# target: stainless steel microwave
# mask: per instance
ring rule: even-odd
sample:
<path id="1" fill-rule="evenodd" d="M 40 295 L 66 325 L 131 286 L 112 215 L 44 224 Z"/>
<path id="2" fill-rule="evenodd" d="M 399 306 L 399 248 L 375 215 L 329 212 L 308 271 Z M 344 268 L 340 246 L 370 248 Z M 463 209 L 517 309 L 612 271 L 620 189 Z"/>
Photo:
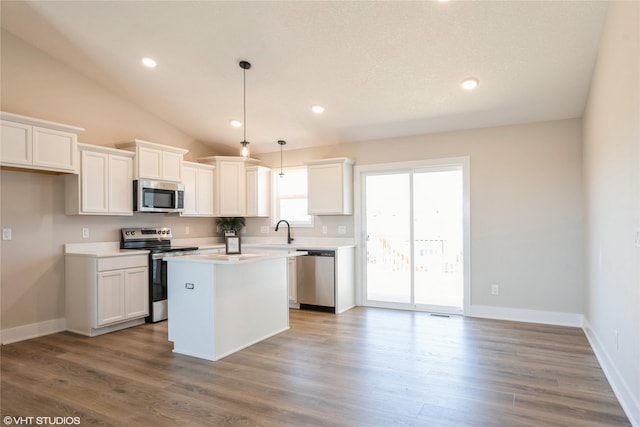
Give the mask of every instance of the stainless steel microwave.
<path id="1" fill-rule="evenodd" d="M 176 212 L 182 212 L 184 209 L 184 185 L 180 183 L 164 181 L 148 180 L 135 180 L 133 183 L 133 197 L 134 211 L 139 212 L 163 212 L 167 213 Z"/>

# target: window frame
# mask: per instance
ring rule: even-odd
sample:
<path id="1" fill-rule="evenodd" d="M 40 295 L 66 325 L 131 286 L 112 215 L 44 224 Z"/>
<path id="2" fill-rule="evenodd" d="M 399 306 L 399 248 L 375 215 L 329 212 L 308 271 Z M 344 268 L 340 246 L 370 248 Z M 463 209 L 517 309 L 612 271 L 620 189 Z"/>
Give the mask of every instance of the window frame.
<path id="1" fill-rule="evenodd" d="M 271 225 L 275 227 L 278 221 L 285 218 L 289 223 L 291 227 L 304 228 L 315 228 L 315 216 L 307 213 L 309 217 L 308 221 L 291 220 L 281 215 L 280 210 L 280 200 L 285 199 L 304 199 L 308 201 L 308 187 L 304 194 L 298 194 L 282 197 L 280 195 L 279 189 L 280 175 L 280 170 L 271 170 Z M 302 171 L 307 172 L 306 166 L 294 166 L 292 167 L 283 168 L 282 171 L 285 175 L 289 172 L 294 171 Z M 308 209 L 308 202 L 307 204 L 307 211 Z"/>

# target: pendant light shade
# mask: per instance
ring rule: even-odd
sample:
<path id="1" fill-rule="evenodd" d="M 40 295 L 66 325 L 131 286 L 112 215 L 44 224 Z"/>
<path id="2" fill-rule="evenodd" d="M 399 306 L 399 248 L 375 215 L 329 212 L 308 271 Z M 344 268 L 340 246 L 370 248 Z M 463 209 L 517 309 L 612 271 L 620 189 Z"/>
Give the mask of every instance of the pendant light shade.
<path id="1" fill-rule="evenodd" d="M 241 154 L 244 158 L 249 156 L 249 143 L 246 139 L 246 130 L 247 126 L 246 117 L 246 70 L 251 69 L 251 63 L 243 60 L 239 62 L 239 66 L 243 69 L 243 139 L 241 142 L 242 149 L 241 150 Z"/>

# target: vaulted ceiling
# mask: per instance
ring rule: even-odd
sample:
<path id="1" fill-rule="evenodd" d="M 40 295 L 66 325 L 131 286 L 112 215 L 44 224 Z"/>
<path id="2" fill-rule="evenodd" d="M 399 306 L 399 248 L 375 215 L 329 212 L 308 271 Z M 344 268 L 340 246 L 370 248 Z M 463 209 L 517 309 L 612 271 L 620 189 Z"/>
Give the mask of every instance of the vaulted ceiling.
<path id="1" fill-rule="evenodd" d="M 342 1 L 2 1 L 2 27 L 200 141 L 239 147 L 244 129 L 230 126 L 230 119 L 243 120 L 243 70 L 237 65 L 241 59 L 253 63 L 246 73 L 246 135 L 254 153 L 278 151 L 277 139 L 288 140 L 287 149 L 528 122 L 581 117 L 585 104 L 608 4 L 602 1 L 513 1 L 426 1 L 404 2 Z M 480 85 L 473 91 L 462 90 L 459 82 L 468 77 L 476 78 Z M 153 57 L 159 65 L 152 70 L 141 65 L 141 57 Z M 318 103 L 326 108 L 323 114 L 314 114 L 309 108 Z"/>

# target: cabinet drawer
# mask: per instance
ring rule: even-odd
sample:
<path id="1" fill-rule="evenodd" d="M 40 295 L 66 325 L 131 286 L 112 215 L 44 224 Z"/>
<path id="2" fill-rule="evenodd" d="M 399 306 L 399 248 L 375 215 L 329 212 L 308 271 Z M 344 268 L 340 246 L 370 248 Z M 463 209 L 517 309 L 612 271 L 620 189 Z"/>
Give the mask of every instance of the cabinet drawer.
<path id="1" fill-rule="evenodd" d="M 148 267 L 148 255 L 136 255 L 134 256 L 123 256 L 115 257 L 101 258 L 97 260 L 97 271 L 104 271 L 120 269 L 124 269 L 138 267 Z"/>

